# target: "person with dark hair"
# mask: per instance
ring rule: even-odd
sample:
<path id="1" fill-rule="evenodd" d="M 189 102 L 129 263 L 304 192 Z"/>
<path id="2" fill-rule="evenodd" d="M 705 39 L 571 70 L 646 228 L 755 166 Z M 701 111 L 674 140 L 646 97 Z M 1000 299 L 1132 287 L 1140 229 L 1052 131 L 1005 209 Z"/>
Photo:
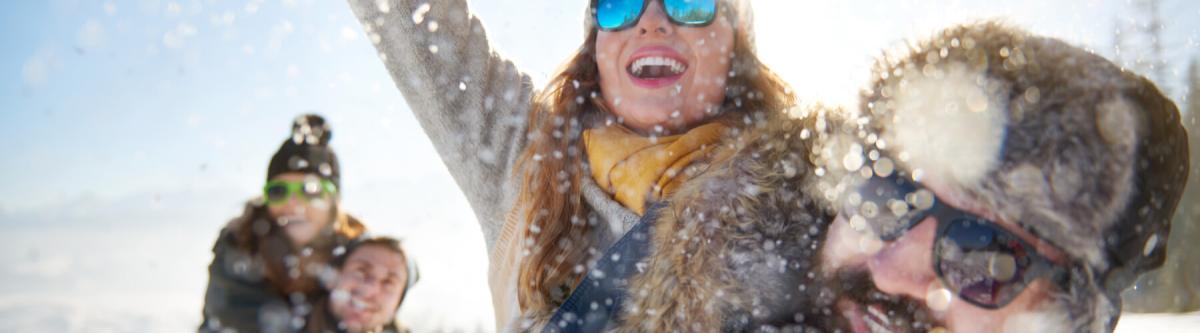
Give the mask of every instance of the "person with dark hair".
<path id="1" fill-rule="evenodd" d="M 311 300 L 323 294 L 322 281 L 331 281 L 336 272 L 327 264 L 338 249 L 365 232 L 365 225 L 341 209 L 340 170 L 336 154 L 328 145 L 332 135 L 331 129 L 321 116 L 308 114 L 296 117 L 290 134 L 270 160 L 262 195 L 247 202 L 243 214 L 229 222 L 221 231 L 213 249 L 214 258 L 209 267 L 209 280 L 205 296 L 201 332 L 285 332 L 294 331 L 304 327 L 303 319 L 311 312 Z"/>
<path id="2" fill-rule="evenodd" d="M 332 263 L 338 273 L 337 279 L 330 287 L 330 294 L 317 301 L 305 332 L 346 332 L 350 333 L 371 332 L 407 332 L 396 317 L 402 303 L 420 277 L 416 264 L 402 248 L 398 239 L 378 236 L 357 239 L 348 246 L 345 254 L 336 258 Z"/>

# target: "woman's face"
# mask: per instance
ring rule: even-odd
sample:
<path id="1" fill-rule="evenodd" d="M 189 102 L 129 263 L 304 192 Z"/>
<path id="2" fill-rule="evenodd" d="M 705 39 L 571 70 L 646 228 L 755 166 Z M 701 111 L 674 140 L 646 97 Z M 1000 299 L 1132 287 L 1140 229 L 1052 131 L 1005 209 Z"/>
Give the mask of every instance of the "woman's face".
<path id="1" fill-rule="evenodd" d="M 644 133 L 654 132 L 659 125 L 664 130 L 680 131 L 694 126 L 716 114 L 725 97 L 725 83 L 728 76 L 734 43 L 733 26 L 722 12 L 711 25 L 700 27 L 685 27 L 672 24 L 664 12 L 660 0 L 651 2 L 636 25 L 620 31 L 599 31 L 596 40 L 596 55 L 603 98 L 607 107 L 629 127 Z"/>
<path id="2" fill-rule="evenodd" d="M 318 199 L 307 199 L 301 194 L 290 195 L 286 200 L 275 203 L 268 203 L 267 208 L 270 216 L 281 224 L 286 234 L 294 245 L 299 246 L 307 245 L 319 235 L 321 230 L 333 221 L 333 209 L 337 199 L 334 195 L 328 194 Z M 277 175 L 272 180 L 291 182 L 320 182 L 319 178 L 309 174 L 294 172 Z"/>

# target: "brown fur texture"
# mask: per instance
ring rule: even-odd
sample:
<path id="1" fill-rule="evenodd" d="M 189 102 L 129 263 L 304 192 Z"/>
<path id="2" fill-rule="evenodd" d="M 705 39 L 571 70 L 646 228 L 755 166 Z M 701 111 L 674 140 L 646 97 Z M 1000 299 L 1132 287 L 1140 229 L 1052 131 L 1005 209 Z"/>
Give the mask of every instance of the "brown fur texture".
<path id="1" fill-rule="evenodd" d="M 1119 222 L 1132 196 L 1138 194 L 1135 163 L 1145 159 L 1153 127 L 1182 133 L 1177 109 L 1152 84 L 1140 77 L 1124 71 L 1103 58 L 1055 39 L 1036 36 L 996 23 L 990 22 L 947 29 L 930 40 L 915 45 L 907 56 L 882 62 L 876 70 L 878 79 L 863 97 L 862 110 L 881 134 L 897 126 L 889 117 L 896 112 L 898 96 L 911 94 L 910 83 L 925 79 L 937 80 L 954 68 L 961 67 L 971 71 L 990 86 L 987 97 L 1002 108 L 1007 117 L 1006 137 L 996 163 L 980 184 L 971 184 L 970 192 L 1012 220 L 1028 222 L 1025 226 L 1079 258 L 1084 258 L 1091 264 L 1104 269 L 1102 233 Z M 1156 144 L 1172 143 L 1172 151 L 1187 143 L 1160 142 Z M 1153 121 L 1175 125 L 1151 127 Z"/>
<path id="2" fill-rule="evenodd" d="M 1074 266 L 1068 301 L 1074 304 L 1076 331 L 1111 331 L 1120 310 L 1119 294 L 1138 274 L 1162 265 L 1170 220 L 1187 178 L 1188 156 L 1186 137 L 1176 106 L 1147 79 L 1126 71 L 1099 56 L 1056 39 L 1036 36 L 992 21 L 948 28 L 929 40 L 915 44 L 905 54 L 880 60 L 875 72 L 876 81 L 864 92 L 860 109 L 881 138 L 912 124 L 893 117 L 904 112 L 903 98 L 937 95 L 941 90 L 962 88 L 953 84 L 920 91 L 921 82 L 944 80 L 955 71 L 969 73 L 977 88 L 986 93 L 988 105 L 1003 116 L 1002 141 L 979 181 L 952 184 L 1007 220 L 1013 221 L 1069 255 Z M 951 105 L 937 105 L 936 101 L 920 113 Z M 892 150 L 904 150 L 910 147 L 888 147 Z M 956 140 L 952 136 L 935 140 Z"/>
<path id="3" fill-rule="evenodd" d="M 783 310 L 806 295 L 798 288 L 816 268 L 815 256 L 827 226 L 835 217 L 827 206 L 809 196 L 807 188 L 815 174 L 808 152 L 819 123 L 814 113 L 800 120 L 781 113 L 759 113 L 745 116 L 745 125 L 725 139 L 713 155 L 718 157 L 694 178 L 669 197 L 653 227 L 651 255 L 646 260 L 646 271 L 631 280 L 628 298 L 619 332 L 691 332 L 736 331 L 793 320 L 793 312 Z"/>

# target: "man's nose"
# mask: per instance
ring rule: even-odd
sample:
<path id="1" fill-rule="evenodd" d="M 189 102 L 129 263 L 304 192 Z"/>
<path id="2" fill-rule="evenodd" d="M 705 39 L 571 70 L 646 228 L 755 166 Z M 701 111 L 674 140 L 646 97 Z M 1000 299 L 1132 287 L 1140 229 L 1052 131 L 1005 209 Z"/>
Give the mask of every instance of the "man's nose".
<path id="1" fill-rule="evenodd" d="M 661 1 L 653 1 L 653 3 L 648 4 L 646 9 L 636 26 L 637 32 L 641 35 L 654 34 L 669 35 L 674 33 L 674 27 L 671 23 L 663 10 Z"/>
<path id="2" fill-rule="evenodd" d="M 378 279 L 372 278 L 367 278 L 355 287 L 354 291 L 357 296 L 364 297 L 372 297 L 377 294 L 380 289 Z"/>
<path id="3" fill-rule="evenodd" d="M 937 281 L 936 273 L 933 269 L 932 251 L 934 240 L 936 236 L 936 221 L 932 218 L 927 218 L 895 240 L 885 244 L 882 249 L 866 260 L 874 283 L 879 290 L 892 295 L 906 296 L 919 300 L 925 300 L 933 283 Z"/>

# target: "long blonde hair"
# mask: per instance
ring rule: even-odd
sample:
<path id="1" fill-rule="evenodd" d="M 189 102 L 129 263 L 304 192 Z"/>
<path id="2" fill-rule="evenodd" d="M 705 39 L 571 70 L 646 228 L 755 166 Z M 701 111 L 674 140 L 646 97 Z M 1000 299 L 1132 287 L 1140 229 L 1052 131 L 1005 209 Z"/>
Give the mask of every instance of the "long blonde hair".
<path id="1" fill-rule="evenodd" d="M 590 231 L 599 221 L 584 201 L 581 190 L 583 177 L 590 177 L 581 138 L 582 132 L 592 119 L 603 119 L 604 113 L 595 53 L 597 30 L 594 25 L 589 28 L 584 43 L 566 64 L 534 98 L 533 108 L 528 119 L 528 145 L 518 160 L 514 173 L 522 181 L 517 209 L 521 209 L 528 227 L 524 232 L 526 254 L 520 263 L 517 289 L 519 304 L 523 312 L 531 310 L 542 312 L 552 311 L 567 294 L 560 287 L 566 285 L 573 287 L 581 280 L 586 270 L 581 268 L 599 251 L 591 249 Z M 750 33 L 741 29 L 736 29 L 731 68 L 734 75 L 727 81 L 722 113 L 779 112 L 794 103 L 794 96 L 784 81 L 759 61 L 753 49 Z"/>

